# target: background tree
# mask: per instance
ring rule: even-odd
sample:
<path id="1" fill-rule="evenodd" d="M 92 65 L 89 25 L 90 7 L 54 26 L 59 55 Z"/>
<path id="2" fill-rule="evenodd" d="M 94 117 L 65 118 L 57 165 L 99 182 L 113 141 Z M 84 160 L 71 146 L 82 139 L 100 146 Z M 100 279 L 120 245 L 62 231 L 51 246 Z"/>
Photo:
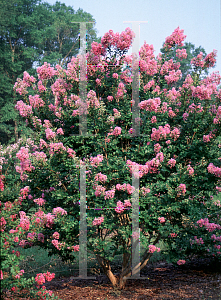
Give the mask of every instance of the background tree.
<path id="1" fill-rule="evenodd" d="M 53 5 L 37 0 L 11 0 L 10 2 L 6 0 L 0 1 L 0 108 L 0 140 L 1 144 L 6 145 L 18 140 L 22 133 L 28 136 L 32 135 L 32 131 L 28 130 L 25 123 L 14 109 L 14 107 L 19 98 L 13 90 L 14 83 L 18 77 L 22 77 L 24 71 L 28 71 L 30 75 L 36 75 L 36 67 L 46 61 L 54 65 L 58 64 L 67 65 L 71 57 L 76 55 L 79 50 L 79 25 L 71 23 L 73 21 L 95 21 L 91 15 L 81 9 L 76 11 L 71 7 L 61 3 L 57 2 Z M 97 40 L 94 24 L 87 24 L 88 34 L 88 49 L 92 40 Z"/>
<path id="2" fill-rule="evenodd" d="M 173 61 L 176 61 L 180 63 L 180 69 L 182 73 L 182 78 L 176 83 L 176 87 L 182 86 L 183 83 L 187 75 L 188 74 L 192 74 L 194 70 L 193 69 L 191 62 L 192 59 L 202 52 L 203 54 L 203 58 L 205 58 L 207 54 L 204 48 L 200 46 L 198 47 L 197 47 L 193 44 L 189 42 L 185 42 L 183 46 L 179 46 L 173 47 L 168 53 L 163 46 L 160 50 L 163 55 L 167 54 L 167 58 L 169 59 L 173 59 Z M 179 59 L 176 55 L 176 50 L 179 49 L 186 49 L 187 57 L 186 59 Z M 201 79 L 206 76 L 207 76 L 209 72 L 206 68 L 201 74 Z"/>

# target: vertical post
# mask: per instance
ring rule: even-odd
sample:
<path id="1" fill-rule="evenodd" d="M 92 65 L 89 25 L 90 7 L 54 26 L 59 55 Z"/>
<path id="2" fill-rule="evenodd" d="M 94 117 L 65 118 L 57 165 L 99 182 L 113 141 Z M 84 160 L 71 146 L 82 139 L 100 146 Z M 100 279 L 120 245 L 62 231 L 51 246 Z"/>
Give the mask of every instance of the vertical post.
<path id="1" fill-rule="evenodd" d="M 87 277 L 87 233 L 86 212 L 86 180 L 85 165 L 80 165 L 80 223 L 79 250 L 79 275 L 82 279 L 86 279 Z"/>
<path id="2" fill-rule="evenodd" d="M 87 136 L 87 120 L 86 116 L 87 112 L 87 105 L 86 101 L 87 95 L 87 72 L 86 49 L 86 24 L 95 22 L 71 22 L 74 23 L 80 23 L 80 49 L 79 54 L 80 62 L 79 60 L 80 68 L 79 95 L 81 100 L 81 104 L 79 110 L 79 136 Z M 79 277 L 74 277 L 81 279 L 87 279 L 91 278 L 93 279 L 96 277 L 87 277 L 87 238 L 86 205 L 86 180 L 85 165 L 80 165 L 80 216 L 79 233 L 80 231 L 79 240 Z"/>
<path id="3" fill-rule="evenodd" d="M 133 137 L 140 136 L 140 123 L 139 119 L 140 117 L 139 98 L 140 79 L 139 76 L 139 54 L 140 32 L 140 23 L 147 23 L 147 21 L 139 22 L 141 21 L 124 21 L 124 23 L 132 23 L 132 29 L 135 34 L 135 38 L 132 45 L 132 56 L 133 54 L 132 61 L 132 118 L 133 126 L 132 124 L 133 132 L 132 131 Z M 139 177 L 138 175 L 139 171 L 139 167 L 137 166 L 133 168 L 132 179 L 132 186 L 136 187 L 133 194 L 132 209 L 132 267 L 132 271 L 136 266 L 140 265 L 140 237 L 139 218 Z M 140 266 L 132 273 L 131 278 L 140 278 Z M 136 240 L 139 240 L 138 245 Z"/>
<path id="4" fill-rule="evenodd" d="M 132 271 L 137 265 L 140 265 L 140 238 L 139 217 L 139 166 L 133 166 L 132 179 L 132 186 L 134 186 L 135 190 L 133 194 L 132 203 L 132 254 L 131 252 L 132 258 Z M 133 270 L 131 278 L 139 278 L 140 276 L 140 266 L 139 266 L 138 271 L 134 272 Z"/>

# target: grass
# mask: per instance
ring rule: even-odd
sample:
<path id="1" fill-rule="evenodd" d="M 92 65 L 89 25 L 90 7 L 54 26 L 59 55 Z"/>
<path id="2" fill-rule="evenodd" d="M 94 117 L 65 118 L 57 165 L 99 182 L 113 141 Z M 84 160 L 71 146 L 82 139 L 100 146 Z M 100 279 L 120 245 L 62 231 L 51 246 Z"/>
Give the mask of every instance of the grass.
<path id="1" fill-rule="evenodd" d="M 73 264 L 69 261 L 63 263 L 61 259 L 58 255 L 48 256 L 48 251 L 39 247 L 40 246 L 35 246 L 27 249 L 20 248 L 16 249 L 26 258 L 20 263 L 20 269 L 24 269 L 25 272 L 24 275 L 27 278 L 35 277 L 39 273 L 43 273 L 48 271 L 55 274 L 57 278 L 63 276 L 65 277 L 72 276 L 79 277 L 79 254 L 77 253 L 75 254 L 76 260 Z M 87 267 L 88 269 L 88 276 L 92 276 L 96 274 L 100 274 L 102 272 L 100 267 L 96 259 L 93 255 L 88 253 Z M 116 255 L 114 259 L 111 263 L 112 268 L 114 272 L 121 264 L 122 262 L 122 255 Z M 164 258 L 160 252 L 159 253 L 155 252 L 148 263 L 154 263 L 158 261 L 162 261 Z M 161 248 L 162 250 L 165 249 L 165 245 L 160 241 L 157 246 Z M 141 247 L 141 258 L 145 250 Z"/>

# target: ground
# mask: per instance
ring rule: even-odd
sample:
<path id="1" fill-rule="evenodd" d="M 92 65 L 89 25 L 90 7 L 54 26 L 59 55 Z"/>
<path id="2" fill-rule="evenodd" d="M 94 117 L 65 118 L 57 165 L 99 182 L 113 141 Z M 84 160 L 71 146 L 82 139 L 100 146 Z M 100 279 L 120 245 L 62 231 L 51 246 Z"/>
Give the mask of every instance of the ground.
<path id="1" fill-rule="evenodd" d="M 101 276 L 99 285 L 98 280 L 87 280 L 73 279 L 72 277 L 55 279 L 44 286 L 53 291 L 56 296 L 63 300 L 78 300 L 82 299 L 94 300 L 98 299 L 103 300 L 110 300 L 117 299 L 122 300 L 131 299 L 135 300 L 154 299 L 162 300 L 165 299 L 170 300 L 175 299 L 179 300 L 184 299 L 207 299 L 221 300 L 221 264 L 218 264 L 206 259 L 196 259 L 192 262 L 182 266 L 174 266 L 165 262 L 159 262 L 150 266 L 146 266 L 141 272 L 141 278 L 145 276 L 150 279 L 129 280 L 127 281 L 126 288 L 120 292 L 113 289 L 107 279 Z M 28 298 L 19 298 L 22 299 L 30 299 Z"/>

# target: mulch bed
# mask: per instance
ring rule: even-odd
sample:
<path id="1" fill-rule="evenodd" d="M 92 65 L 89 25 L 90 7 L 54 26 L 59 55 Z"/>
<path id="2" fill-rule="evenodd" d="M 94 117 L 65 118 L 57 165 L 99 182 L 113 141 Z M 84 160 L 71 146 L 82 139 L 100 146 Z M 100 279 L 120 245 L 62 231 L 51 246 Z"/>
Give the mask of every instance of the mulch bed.
<path id="1" fill-rule="evenodd" d="M 119 299 L 123 300 L 130 299 L 136 300 L 153 299 L 165 300 L 178 299 L 196 299 L 198 300 L 207 299 L 221 300 L 221 265 L 210 261 L 209 259 L 196 259 L 192 262 L 182 266 L 174 266 L 165 262 L 156 263 L 150 266 L 146 266 L 141 272 L 141 278 L 145 276 L 150 279 L 132 279 L 127 281 L 125 289 L 121 291 L 114 290 L 106 277 L 100 277 L 99 281 L 90 279 L 86 280 L 80 279 L 74 279 L 71 277 L 65 277 L 53 280 L 45 284 L 48 290 L 52 290 L 54 294 L 63 300 L 75 300 L 86 299 L 93 300 L 97 299 L 104 300 L 110 300 Z M 22 299 L 30 299 L 28 298 L 19 298 Z"/>

